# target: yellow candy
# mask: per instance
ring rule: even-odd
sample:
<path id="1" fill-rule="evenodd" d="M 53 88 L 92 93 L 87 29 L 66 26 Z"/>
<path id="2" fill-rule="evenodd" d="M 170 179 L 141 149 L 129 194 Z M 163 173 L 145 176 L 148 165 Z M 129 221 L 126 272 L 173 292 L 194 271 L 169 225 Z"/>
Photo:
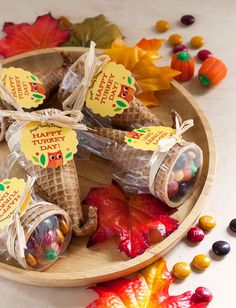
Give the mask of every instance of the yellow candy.
<path id="1" fill-rule="evenodd" d="M 191 268 L 190 268 L 189 264 L 188 264 L 185 262 L 179 262 L 175 264 L 172 270 L 172 274 L 177 278 L 180 279 L 184 279 L 189 276 L 191 272 Z"/>
<path id="2" fill-rule="evenodd" d="M 183 37 L 181 35 L 177 34 L 172 34 L 169 38 L 168 40 L 169 44 L 175 46 L 173 45 L 181 44 L 183 41 Z"/>
<path id="3" fill-rule="evenodd" d="M 203 215 L 205 216 L 201 216 L 199 220 L 199 227 L 204 230 L 207 231 L 211 230 L 212 229 L 216 226 L 216 222 L 214 218 L 213 217 L 208 215 Z"/>
<path id="4" fill-rule="evenodd" d="M 195 152 L 191 151 L 188 151 L 187 154 L 188 158 L 192 160 L 193 160 L 197 157 L 196 156 Z"/>
<path id="5" fill-rule="evenodd" d="M 65 221 L 64 220 L 60 220 L 59 223 L 60 229 L 65 236 L 68 232 L 69 230 L 69 228 Z"/>
<path id="6" fill-rule="evenodd" d="M 56 229 L 57 237 L 58 237 L 58 241 L 59 243 L 63 243 L 64 241 L 64 236 L 60 229 Z"/>
<path id="7" fill-rule="evenodd" d="M 180 182 L 184 177 L 184 175 L 183 170 L 178 170 L 174 172 L 174 180 L 178 182 Z"/>
<path id="8" fill-rule="evenodd" d="M 172 181 L 173 180 L 175 175 L 173 171 L 172 171 L 169 177 L 169 181 Z"/>
<path id="9" fill-rule="evenodd" d="M 158 20 L 160 21 L 157 21 L 155 26 L 158 31 L 161 32 L 166 32 L 170 27 L 170 23 L 168 21 L 162 20 Z"/>
<path id="10" fill-rule="evenodd" d="M 192 47 L 197 48 L 199 48 L 203 46 L 205 42 L 203 37 L 199 36 L 195 36 L 191 38 L 190 42 L 192 46 Z"/>
<path id="11" fill-rule="evenodd" d="M 203 270 L 209 267 L 211 263 L 209 257 L 203 254 L 199 254 L 194 257 L 192 261 L 192 265 L 196 268 L 200 270 Z"/>
<path id="12" fill-rule="evenodd" d="M 25 257 L 26 257 L 26 261 L 29 266 L 34 267 L 37 263 L 36 259 L 32 254 L 28 253 L 27 253 Z"/>

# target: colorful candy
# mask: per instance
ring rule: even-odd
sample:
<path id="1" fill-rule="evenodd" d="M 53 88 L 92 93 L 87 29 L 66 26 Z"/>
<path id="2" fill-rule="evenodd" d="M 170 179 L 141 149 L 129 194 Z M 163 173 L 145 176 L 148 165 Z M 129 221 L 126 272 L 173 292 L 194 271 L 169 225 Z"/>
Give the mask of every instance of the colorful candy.
<path id="1" fill-rule="evenodd" d="M 205 60 L 200 68 L 198 73 L 198 77 L 200 84 L 206 87 L 217 84 L 226 77 L 227 73 L 227 68 L 226 66 L 221 60 L 214 57 L 210 57 Z"/>
<path id="2" fill-rule="evenodd" d="M 176 278 L 180 279 L 184 279 L 190 275 L 191 271 L 191 269 L 188 263 L 184 262 L 179 262 L 177 263 L 173 266 L 172 273 Z"/>
<path id="3" fill-rule="evenodd" d="M 168 39 L 169 44 L 173 46 L 180 44 L 183 42 L 183 37 L 181 35 L 177 34 L 172 34 Z"/>
<path id="4" fill-rule="evenodd" d="M 194 257 L 192 261 L 192 265 L 196 268 L 200 270 L 203 270 L 209 267 L 211 263 L 209 257 L 203 254 L 199 254 Z"/>
<path id="5" fill-rule="evenodd" d="M 185 15 L 183 16 L 182 16 L 180 20 L 182 24 L 186 25 L 189 26 L 187 25 L 192 25 L 195 21 L 195 17 L 191 15 Z"/>
<path id="6" fill-rule="evenodd" d="M 61 232 L 62 230 L 63 235 L 66 235 L 69 231 L 69 227 L 64 220 L 60 219 L 62 220 L 59 220 L 59 225 Z"/>
<path id="7" fill-rule="evenodd" d="M 235 219 L 231 220 L 231 221 L 229 225 L 229 229 L 230 227 L 231 231 L 236 232 L 236 219 Z"/>
<path id="8" fill-rule="evenodd" d="M 199 227 L 204 230 L 206 231 L 210 231 L 212 229 L 216 226 L 216 222 L 214 218 L 213 217 L 208 215 L 203 215 L 205 216 L 201 216 L 199 220 Z"/>
<path id="9" fill-rule="evenodd" d="M 178 159 L 175 164 L 175 169 L 183 169 L 186 165 L 188 161 L 188 158 L 186 154 L 184 152 Z"/>
<path id="10" fill-rule="evenodd" d="M 187 237 L 188 235 L 188 238 L 191 242 L 196 243 L 196 242 L 200 242 L 204 239 L 205 235 L 202 229 L 198 227 L 192 227 L 189 231 Z"/>
<path id="11" fill-rule="evenodd" d="M 205 42 L 204 38 L 200 36 L 195 36 L 191 38 L 190 42 L 191 46 L 195 48 L 199 48 L 203 46 Z"/>
<path id="12" fill-rule="evenodd" d="M 37 263 L 36 259 L 32 254 L 28 253 L 27 252 L 25 256 L 27 264 L 32 267 L 34 267 Z"/>
<path id="13" fill-rule="evenodd" d="M 178 193 L 179 187 L 179 186 L 178 182 L 177 182 L 173 180 L 169 182 L 168 187 L 168 197 L 170 198 L 174 196 Z"/>
<path id="14" fill-rule="evenodd" d="M 198 59 L 203 62 L 204 61 L 208 58 L 213 56 L 211 52 L 209 50 L 203 49 L 201 50 L 197 53 L 197 55 Z"/>
<path id="15" fill-rule="evenodd" d="M 183 51 L 187 52 L 188 50 L 187 46 L 183 44 L 178 44 L 173 47 L 173 52 L 174 54 L 179 52 Z"/>
<path id="16" fill-rule="evenodd" d="M 219 256 L 223 256 L 228 254 L 230 251 L 230 246 L 228 242 L 224 241 L 219 241 L 215 242 L 212 246 L 212 249 L 215 254 Z"/>
<path id="17" fill-rule="evenodd" d="M 204 287 L 198 287 L 195 291 L 195 295 L 199 301 L 203 301 L 208 303 L 209 302 L 212 300 L 213 296 L 209 289 Z"/>
<path id="18" fill-rule="evenodd" d="M 161 20 L 157 21 L 155 26 L 157 31 L 162 32 L 166 32 L 170 27 L 170 23 L 168 21 L 164 20 Z"/>
<path id="19" fill-rule="evenodd" d="M 174 180 L 178 182 L 182 181 L 184 177 L 184 175 L 183 170 L 179 169 L 180 170 L 176 170 L 174 173 Z"/>
<path id="20" fill-rule="evenodd" d="M 187 193 L 188 189 L 188 184 L 185 182 L 183 182 L 179 184 L 179 193 L 182 197 L 183 196 Z"/>
<path id="21" fill-rule="evenodd" d="M 176 54 L 173 54 L 171 61 L 171 65 L 170 65 L 172 69 L 180 71 L 182 73 L 177 76 L 174 78 L 178 81 L 187 81 L 191 79 L 193 77 L 195 65 L 195 61 L 194 58 L 191 57 L 189 53 L 182 51 Z"/>

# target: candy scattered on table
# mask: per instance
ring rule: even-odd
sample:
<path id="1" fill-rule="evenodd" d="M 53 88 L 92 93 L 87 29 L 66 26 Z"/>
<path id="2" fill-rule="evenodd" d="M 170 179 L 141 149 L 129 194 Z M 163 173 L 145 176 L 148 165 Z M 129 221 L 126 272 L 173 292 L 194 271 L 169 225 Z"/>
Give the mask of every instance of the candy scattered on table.
<path id="1" fill-rule="evenodd" d="M 188 231 L 188 235 L 187 235 L 189 240 L 194 243 L 200 242 L 204 239 L 205 235 L 202 229 L 198 227 L 193 227 Z"/>
<path id="2" fill-rule="evenodd" d="M 205 42 L 204 38 L 200 36 L 195 36 L 191 38 L 190 43 L 193 48 L 199 48 L 203 46 Z"/>
<path id="3" fill-rule="evenodd" d="M 173 54 L 170 67 L 175 70 L 177 70 L 181 72 L 182 73 L 174 78 L 178 81 L 187 81 L 191 79 L 193 77 L 195 65 L 195 61 L 194 58 L 191 57 L 190 54 L 184 51 L 181 51 L 181 52 L 174 54 Z"/>
<path id="4" fill-rule="evenodd" d="M 181 35 L 177 34 L 172 34 L 168 39 L 169 44 L 173 46 L 180 44 L 183 42 L 183 37 Z"/>
<path id="5" fill-rule="evenodd" d="M 198 287 L 195 291 L 195 296 L 198 297 L 196 298 L 205 302 L 210 302 L 212 300 L 213 296 L 209 289 L 204 287 Z"/>
<path id="6" fill-rule="evenodd" d="M 203 270 L 209 267 L 211 263 L 211 262 L 209 257 L 203 254 L 199 254 L 195 256 L 192 261 L 192 264 L 196 269 Z"/>
<path id="7" fill-rule="evenodd" d="M 230 230 L 234 232 L 236 232 L 236 219 L 235 219 L 231 220 L 231 221 L 229 225 Z"/>
<path id="8" fill-rule="evenodd" d="M 155 26 L 157 31 L 162 32 L 167 32 L 165 31 L 169 30 L 170 26 L 170 23 L 168 21 L 164 20 L 161 20 L 157 21 Z"/>
<path id="9" fill-rule="evenodd" d="M 210 57 L 205 60 L 201 66 L 198 73 L 198 77 L 200 84 L 206 87 L 217 84 L 224 79 L 227 74 L 227 68 L 225 64 L 219 59 L 214 57 Z"/>
<path id="10" fill-rule="evenodd" d="M 191 272 L 191 268 L 188 263 L 184 262 L 179 262 L 177 263 L 173 266 L 172 273 L 176 278 L 180 279 L 184 279 L 189 276 Z"/>
<path id="11" fill-rule="evenodd" d="M 208 215 L 204 215 L 199 218 L 199 227 L 204 230 L 206 231 L 210 231 L 212 229 L 216 226 L 216 222 L 214 218 L 212 216 Z"/>
<path id="12" fill-rule="evenodd" d="M 201 49 L 203 50 L 200 50 L 197 54 L 198 59 L 203 62 L 208 58 L 212 57 L 214 55 L 211 53 L 212 52 L 206 49 Z"/>
<path id="13" fill-rule="evenodd" d="M 228 242 L 224 241 L 220 240 L 222 241 L 217 241 L 212 245 L 212 249 L 215 254 L 219 256 L 223 256 L 227 255 L 230 251 L 230 246 Z"/>
<path id="14" fill-rule="evenodd" d="M 187 26 L 192 25 L 195 21 L 195 17 L 191 15 L 183 15 L 180 20 L 182 24 Z"/>
<path id="15" fill-rule="evenodd" d="M 187 46 L 183 44 L 178 44 L 173 47 L 173 52 L 174 54 L 179 52 L 183 51 L 187 52 L 188 50 Z"/>

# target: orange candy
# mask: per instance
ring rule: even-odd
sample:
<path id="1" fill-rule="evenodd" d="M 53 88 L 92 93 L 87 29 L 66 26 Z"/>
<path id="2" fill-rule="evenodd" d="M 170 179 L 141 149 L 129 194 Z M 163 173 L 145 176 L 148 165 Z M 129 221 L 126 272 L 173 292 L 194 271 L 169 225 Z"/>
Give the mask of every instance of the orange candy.
<path id="1" fill-rule="evenodd" d="M 195 36 L 191 38 L 190 42 L 191 46 L 195 48 L 199 48 L 203 46 L 205 42 L 204 38 L 200 36 Z"/>
<path id="2" fill-rule="evenodd" d="M 169 37 L 168 41 L 170 45 L 174 46 L 178 44 L 181 44 L 183 41 L 183 37 L 181 35 L 177 34 L 173 34 Z"/>
<path id="3" fill-rule="evenodd" d="M 162 32 L 166 32 L 170 27 L 170 23 L 168 21 L 164 20 L 160 20 L 158 21 L 157 21 L 155 26 L 157 30 L 157 31 Z"/>

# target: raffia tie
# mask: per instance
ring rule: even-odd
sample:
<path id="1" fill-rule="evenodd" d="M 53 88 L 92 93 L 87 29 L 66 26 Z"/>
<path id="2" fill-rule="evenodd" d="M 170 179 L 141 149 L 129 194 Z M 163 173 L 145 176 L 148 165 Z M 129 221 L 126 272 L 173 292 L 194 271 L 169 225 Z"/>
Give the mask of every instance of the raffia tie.
<path id="1" fill-rule="evenodd" d="M 28 177 L 23 193 L 22 193 L 17 206 L 11 219 L 7 226 L 7 248 L 10 255 L 15 258 L 23 259 L 25 255 L 26 243 L 25 235 L 24 230 L 21 224 L 20 217 L 20 210 L 22 206 L 22 205 L 30 192 L 33 186 L 36 179 L 36 177 Z M 19 255 L 15 256 L 15 243 L 12 239 L 11 232 L 14 230 L 16 233 L 16 237 L 18 244 L 18 254 Z M 12 231 L 10 232 L 9 232 L 11 229 Z"/>
<path id="2" fill-rule="evenodd" d="M 156 175 L 161 165 L 162 165 L 163 161 L 167 154 L 174 145 L 179 142 L 179 138 L 180 138 L 182 134 L 192 127 L 194 124 L 193 120 L 189 118 L 189 120 L 184 121 L 181 126 L 177 126 L 175 134 L 168 138 L 163 138 L 158 141 L 157 146 L 153 154 L 149 163 L 150 168 L 149 175 L 149 189 L 150 191 L 153 195 L 158 197 L 154 189 L 155 185 L 154 184 Z"/>
<path id="3" fill-rule="evenodd" d="M 30 113 L 22 111 L 0 110 L 0 117 L 9 117 L 19 121 L 28 122 L 37 122 L 53 124 L 57 126 L 79 130 L 87 130 L 87 129 L 85 125 L 80 123 L 83 118 L 83 114 L 78 110 L 62 111 L 58 110 L 58 112 L 54 114 L 49 114 L 43 115 L 36 112 L 32 112 Z M 68 116 L 71 115 L 72 117 Z"/>
<path id="4" fill-rule="evenodd" d="M 85 57 L 84 72 L 84 76 L 79 84 L 75 89 L 70 95 L 68 98 L 66 98 L 62 104 L 64 110 L 73 109 L 77 110 L 81 110 L 84 104 L 85 98 L 88 90 L 90 86 L 92 80 L 94 76 L 98 74 L 102 71 L 104 67 L 110 60 L 109 56 L 96 57 L 95 52 L 95 48 L 96 44 L 92 41 L 91 41 L 89 50 L 86 54 Z M 75 68 L 77 64 L 80 60 L 80 58 L 72 65 L 71 69 Z"/>
<path id="5" fill-rule="evenodd" d="M 15 109 L 21 111 L 23 111 L 22 107 L 19 105 L 15 99 L 6 88 L 4 85 L 3 86 L 1 75 L 2 77 L 2 68 L 3 70 L 1 63 L 0 65 L 0 97 L 4 105 L 4 103 L 6 103 L 10 105 Z M 6 107 L 7 109 L 7 106 Z"/>

